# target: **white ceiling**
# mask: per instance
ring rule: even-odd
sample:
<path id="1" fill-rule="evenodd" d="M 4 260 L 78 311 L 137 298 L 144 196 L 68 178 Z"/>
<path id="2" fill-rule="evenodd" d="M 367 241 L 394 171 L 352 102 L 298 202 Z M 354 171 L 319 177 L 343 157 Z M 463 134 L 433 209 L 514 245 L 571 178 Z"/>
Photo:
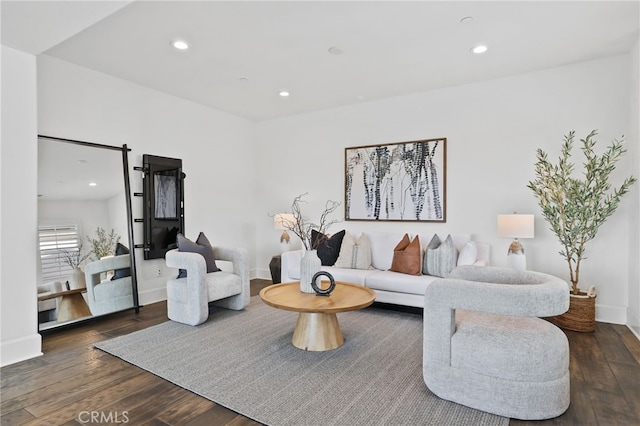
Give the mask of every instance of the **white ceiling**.
<path id="1" fill-rule="evenodd" d="M 92 147 L 59 141 L 47 138 L 38 138 L 38 195 L 43 200 L 86 200 L 105 201 L 124 192 L 123 164 L 122 151 Z M 96 186 L 89 186 L 93 182 Z"/>
<path id="2" fill-rule="evenodd" d="M 2 1 L 2 43 L 35 54 L 43 53 L 167 93 L 254 120 L 262 120 L 446 87 L 620 54 L 627 52 L 638 38 L 640 15 L 639 1 L 528 1 L 495 2 L 373 1 L 262 1 L 248 2 L 240 1 L 28 2 Z M 174 50 L 169 43 L 177 37 L 187 40 L 193 47 L 184 53 Z M 472 55 L 469 48 L 481 43 L 488 45 L 489 51 L 482 55 Z M 344 51 L 341 55 L 329 54 L 328 49 L 335 46 Z M 283 98 L 276 95 L 282 90 L 291 91 L 291 97 Z M 472 22 L 461 23 L 461 18 L 472 16 Z"/>

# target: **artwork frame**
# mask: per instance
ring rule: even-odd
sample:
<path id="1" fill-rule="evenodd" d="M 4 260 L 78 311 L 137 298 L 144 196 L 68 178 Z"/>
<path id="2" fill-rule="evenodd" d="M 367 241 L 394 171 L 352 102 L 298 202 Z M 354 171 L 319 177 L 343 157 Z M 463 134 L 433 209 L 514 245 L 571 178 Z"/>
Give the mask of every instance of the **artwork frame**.
<path id="1" fill-rule="evenodd" d="M 350 147 L 345 148 L 345 220 L 352 221 L 446 222 L 446 151 L 447 140 L 445 137 L 404 142 Z"/>

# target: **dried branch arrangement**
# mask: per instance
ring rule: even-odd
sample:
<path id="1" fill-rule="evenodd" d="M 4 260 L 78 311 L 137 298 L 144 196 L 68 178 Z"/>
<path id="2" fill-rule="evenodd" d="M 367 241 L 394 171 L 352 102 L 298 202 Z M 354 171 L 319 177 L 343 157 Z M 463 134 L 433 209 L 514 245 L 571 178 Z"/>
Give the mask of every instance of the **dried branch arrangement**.
<path id="1" fill-rule="evenodd" d="M 317 246 L 312 246 L 311 231 L 315 230 L 322 234 L 326 234 L 331 225 L 340 221 L 336 220 L 330 220 L 329 215 L 335 211 L 340 204 L 339 202 L 328 200 L 325 204 L 325 208 L 320 217 L 320 221 L 316 223 L 311 222 L 302 214 L 301 203 L 307 203 L 303 198 L 309 193 L 306 193 L 296 196 L 291 206 L 291 211 L 295 220 L 282 220 L 283 227 L 292 232 L 300 238 L 306 250 L 317 249 Z"/>
<path id="2" fill-rule="evenodd" d="M 72 250 L 67 250 L 65 249 L 61 250 L 64 262 L 72 268 L 77 268 L 91 255 L 91 251 L 83 255 L 82 253 L 83 249 L 83 244 L 84 243 L 80 242 L 77 248 Z"/>

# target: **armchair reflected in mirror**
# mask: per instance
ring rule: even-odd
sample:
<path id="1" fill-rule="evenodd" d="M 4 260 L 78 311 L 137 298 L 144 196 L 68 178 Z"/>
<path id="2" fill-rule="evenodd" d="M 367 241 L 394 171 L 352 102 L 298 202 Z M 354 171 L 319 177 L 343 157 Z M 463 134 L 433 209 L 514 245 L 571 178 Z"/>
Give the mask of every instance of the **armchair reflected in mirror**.
<path id="1" fill-rule="evenodd" d="M 38 322 L 40 331 L 127 309 L 139 309 L 135 263 L 133 235 L 127 149 L 126 145 L 119 147 L 38 135 L 38 229 L 40 266 L 38 276 Z"/>

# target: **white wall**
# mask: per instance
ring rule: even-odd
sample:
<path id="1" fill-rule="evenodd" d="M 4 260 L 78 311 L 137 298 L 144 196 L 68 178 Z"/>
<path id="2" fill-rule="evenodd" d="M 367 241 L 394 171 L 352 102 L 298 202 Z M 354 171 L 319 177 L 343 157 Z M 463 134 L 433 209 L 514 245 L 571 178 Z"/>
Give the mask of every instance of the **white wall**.
<path id="1" fill-rule="evenodd" d="M 629 217 L 629 270 L 628 319 L 627 323 L 640 339 L 640 219 L 640 184 L 636 183 L 631 192 L 631 213 Z M 631 64 L 630 69 L 630 109 L 629 154 L 633 161 L 633 175 L 640 178 L 640 51 L 640 40 L 636 42 L 630 53 Z"/>
<path id="2" fill-rule="evenodd" d="M 254 253 L 253 192 L 255 173 L 253 147 L 253 122 L 149 89 L 41 54 L 38 58 L 38 130 L 41 134 L 113 145 L 127 144 L 131 151 L 129 156 L 131 192 L 142 192 L 142 175 L 132 167 L 142 165 L 142 154 L 149 154 L 183 159 L 183 169 L 187 176 L 185 183 L 185 226 L 187 237 L 195 239 L 200 231 L 205 232 L 213 245 L 231 245 L 245 248 Z M 146 304 L 165 299 L 166 279 L 176 271 L 165 267 L 163 259 L 143 260 L 142 249 L 136 249 L 138 285 L 141 303 Z M 133 196 L 132 205 L 135 217 L 142 217 L 142 198 Z M 143 234 L 142 224 L 134 224 L 135 243 L 142 243 Z"/>
<path id="3" fill-rule="evenodd" d="M 0 186 L 1 190 L 0 217 L 0 362 L 2 366 L 30 358 L 41 354 L 41 338 L 37 331 L 36 255 L 37 247 L 37 144 L 36 65 L 35 57 L 1 45 L 2 74 L 1 78 L 2 104 L 2 119 L 0 165 Z"/>
<path id="4" fill-rule="evenodd" d="M 294 196 L 309 191 L 308 213 L 315 220 L 326 199 L 344 201 L 344 147 L 442 137 L 447 137 L 447 224 L 424 223 L 346 222 L 336 225 L 330 230 L 431 232 L 446 233 L 471 232 L 477 240 L 492 245 L 492 263 L 506 267 L 506 252 L 510 241 L 496 237 L 496 215 L 513 211 L 536 214 L 536 239 L 523 241 L 527 254 L 529 268 L 554 274 L 567 280 L 567 267 L 558 253 L 560 246 L 539 213 L 536 200 L 526 185 L 533 175 L 536 147 L 548 151 L 552 159 L 558 156 L 563 135 L 573 129 L 583 138 L 591 129 L 599 129 L 601 146 L 629 131 L 629 55 L 606 59 L 380 101 L 267 121 L 259 124 L 256 148 L 258 159 L 258 200 L 255 218 L 257 229 L 257 267 L 261 276 L 269 277 L 267 266 L 272 255 L 278 253 L 278 231 L 274 230 L 268 213 L 287 211 Z M 601 320 L 625 323 L 630 262 L 625 250 L 629 242 L 627 217 L 631 215 L 630 201 L 624 199 L 615 217 L 603 226 L 601 233 L 587 248 L 589 259 L 583 263 L 581 287 L 586 288 L 595 283 L 599 292 L 597 317 Z M 620 179 L 631 171 L 631 160 L 625 157 L 615 175 Z M 342 210 L 336 217 L 341 219 L 345 216 Z"/>
<path id="5" fill-rule="evenodd" d="M 45 224 L 60 223 L 60 221 L 70 221 L 79 225 L 79 232 L 83 237 L 88 235 L 95 239 L 95 230 L 99 227 L 106 229 L 108 233 L 112 226 L 110 220 L 107 201 L 103 200 L 38 200 L 38 224 Z M 84 243 L 86 246 L 88 243 L 85 238 Z M 126 218 L 126 213 L 121 214 Z"/>

